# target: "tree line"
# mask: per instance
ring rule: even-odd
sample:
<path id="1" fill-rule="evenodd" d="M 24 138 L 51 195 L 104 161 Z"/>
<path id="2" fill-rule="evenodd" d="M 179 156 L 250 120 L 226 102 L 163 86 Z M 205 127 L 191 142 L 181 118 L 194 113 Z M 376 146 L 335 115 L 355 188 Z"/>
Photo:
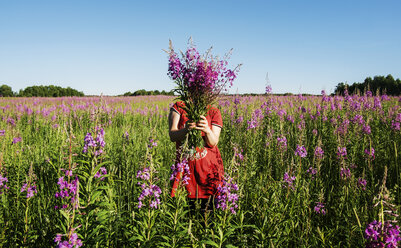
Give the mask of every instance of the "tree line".
<path id="1" fill-rule="evenodd" d="M 139 90 L 138 90 L 132 93 L 133 92 L 127 92 L 122 95 L 125 96 L 133 96 L 150 95 L 174 95 L 174 93 L 173 91 L 169 91 L 161 90 L 163 91 L 156 90 L 152 90 L 148 91 L 143 89 Z"/>
<path id="2" fill-rule="evenodd" d="M 363 82 L 354 82 L 351 86 L 343 82 L 340 83 L 336 86 L 334 94 L 339 95 L 345 95 L 345 91 L 347 90 L 349 94 L 363 94 L 369 91 L 374 95 L 383 95 L 383 94 L 395 96 L 401 95 L 401 80 L 397 79 L 395 80 L 391 74 L 384 76 L 376 76 L 372 79 L 371 77 L 367 77 Z"/>
<path id="3" fill-rule="evenodd" d="M 0 96 L 7 97 L 14 97 L 12 96 L 21 97 L 52 97 L 75 96 L 84 96 L 84 93 L 75 89 L 73 89 L 69 87 L 65 88 L 58 86 L 51 85 L 45 86 L 42 85 L 38 86 L 30 86 L 20 90 L 17 94 L 17 92 L 13 92 L 11 87 L 7 85 L 3 84 L 0 88 Z"/>

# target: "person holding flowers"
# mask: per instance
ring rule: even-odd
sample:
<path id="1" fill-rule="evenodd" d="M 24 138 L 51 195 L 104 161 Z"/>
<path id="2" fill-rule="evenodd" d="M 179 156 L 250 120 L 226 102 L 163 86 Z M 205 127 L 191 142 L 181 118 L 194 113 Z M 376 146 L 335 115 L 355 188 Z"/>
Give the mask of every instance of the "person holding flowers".
<path id="1" fill-rule="evenodd" d="M 181 184 L 185 185 L 190 203 L 194 208 L 194 201 L 199 199 L 201 204 L 201 211 L 212 210 L 215 197 L 218 193 L 218 187 L 222 184 L 224 173 L 223 163 L 220 152 L 217 146 L 223 124 L 220 110 L 213 105 L 218 96 L 227 86 L 231 86 L 239 70 L 239 65 L 233 70 L 227 69 L 227 56 L 221 60 L 217 57 L 210 55 L 211 48 L 202 57 L 191 43 L 186 52 L 181 54 L 181 58 L 175 53 L 170 40 L 168 76 L 178 85 L 174 91 L 178 94 L 178 101 L 171 107 L 169 117 L 169 134 L 171 141 L 176 142 L 177 155 L 174 169 L 179 170 L 171 176 L 174 181 L 171 194 L 174 198 L 177 187 Z M 182 170 L 183 163 L 188 169 Z"/>

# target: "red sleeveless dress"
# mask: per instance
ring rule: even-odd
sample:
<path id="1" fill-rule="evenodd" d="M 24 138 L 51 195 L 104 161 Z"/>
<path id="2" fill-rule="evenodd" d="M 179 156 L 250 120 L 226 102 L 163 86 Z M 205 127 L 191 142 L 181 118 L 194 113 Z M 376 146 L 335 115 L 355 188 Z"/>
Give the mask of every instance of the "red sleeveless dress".
<path id="1" fill-rule="evenodd" d="M 209 196 L 217 194 L 217 187 L 222 183 L 224 172 L 223 163 L 220 152 L 217 146 L 212 147 L 208 146 L 205 141 L 205 151 L 197 153 L 198 155 L 194 158 L 188 160 L 190 175 L 189 174 L 190 179 L 185 187 L 188 193 L 188 198 L 208 198 Z M 214 125 L 222 128 L 223 125 L 220 110 L 214 107 L 210 107 L 206 117 L 210 128 Z M 183 128 L 186 122 L 189 120 L 186 115 L 186 111 L 182 108 L 185 106 L 183 102 L 177 102 L 172 106 L 172 110 L 176 112 L 181 116 L 178 125 L 178 129 Z M 177 173 L 177 180 L 174 180 L 171 196 L 174 197 L 177 188 L 182 175 Z M 177 162 L 180 156 L 179 152 L 180 142 L 176 142 L 177 156 Z M 201 132 L 203 139 L 205 139 L 205 134 Z"/>

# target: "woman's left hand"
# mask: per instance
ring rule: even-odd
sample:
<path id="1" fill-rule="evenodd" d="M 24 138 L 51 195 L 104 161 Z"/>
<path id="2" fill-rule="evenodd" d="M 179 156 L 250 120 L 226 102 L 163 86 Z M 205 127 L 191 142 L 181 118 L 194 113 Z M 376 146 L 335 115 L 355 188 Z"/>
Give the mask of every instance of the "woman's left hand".
<path id="1" fill-rule="evenodd" d="M 202 119 L 196 123 L 196 125 L 195 129 L 200 130 L 207 134 L 211 132 L 211 129 L 210 128 L 207 120 L 206 117 L 201 115 L 200 118 Z"/>

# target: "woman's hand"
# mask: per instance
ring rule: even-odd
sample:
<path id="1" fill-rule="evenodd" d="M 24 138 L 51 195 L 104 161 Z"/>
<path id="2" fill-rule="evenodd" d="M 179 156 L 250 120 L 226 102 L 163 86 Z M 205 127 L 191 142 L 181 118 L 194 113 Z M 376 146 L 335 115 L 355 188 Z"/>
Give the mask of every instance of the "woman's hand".
<path id="1" fill-rule="evenodd" d="M 205 134 L 209 134 L 213 131 L 210 128 L 207 120 L 206 117 L 201 115 L 201 117 L 200 115 L 201 120 L 197 122 L 195 127 L 193 127 L 197 130 L 200 130 L 204 132 Z"/>
<path id="2" fill-rule="evenodd" d="M 192 129 L 195 129 L 196 127 L 196 123 L 189 121 L 188 120 L 185 124 L 185 129 L 188 131 Z"/>

